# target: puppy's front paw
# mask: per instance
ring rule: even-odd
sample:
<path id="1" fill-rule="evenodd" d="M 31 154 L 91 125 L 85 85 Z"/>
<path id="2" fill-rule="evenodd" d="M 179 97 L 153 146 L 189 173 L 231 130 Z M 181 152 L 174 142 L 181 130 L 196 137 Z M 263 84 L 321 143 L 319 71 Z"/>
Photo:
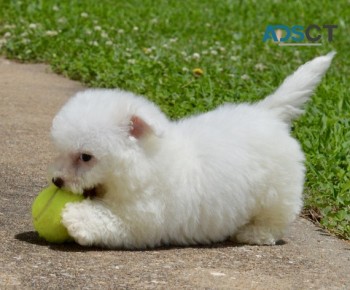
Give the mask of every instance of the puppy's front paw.
<path id="1" fill-rule="evenodd" d="M 84 203 L 68 203 L 65 207 L 62 212 L 62 223 L 67 229 L 70 236 L 79 244 L 85 246 L 91 246 L 94 242 L 94 235 L 93 230 L 90 226 L 89 221 L 89 216 L 91 215 L 88 210 Z"/>

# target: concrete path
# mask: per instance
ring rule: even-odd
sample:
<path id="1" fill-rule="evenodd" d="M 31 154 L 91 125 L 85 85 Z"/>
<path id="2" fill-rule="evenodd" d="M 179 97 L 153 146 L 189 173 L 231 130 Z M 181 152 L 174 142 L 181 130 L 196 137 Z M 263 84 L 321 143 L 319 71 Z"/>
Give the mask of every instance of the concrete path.
<path id="1" fill-rule="evenodd" d="M 93 248 L 84 248 L 75 244 L 51 245 L 41 241 L 33 230 L 31 222 L 31 204 L 35 196 L 46 184 L 46 168 L 53 156 L 50 147 L 49 132 L 52 118 L 63 103 L 75 92 L 83 88 L 80 84 L 51 73 L 47 65 L 22 65 L 0 58 L 0 289 L 99 289 L 142 289 L 147 288 L 176 289 L 350 289 L 350 243 L 329 236 L 311 223 L 301 218 L 292 227 L 283 245 L 270 247 L 258 246 L 238 246 L 228 243 L 214 245 L 210 247 L 170 248 L 145 251 L 110 251 Z"/>

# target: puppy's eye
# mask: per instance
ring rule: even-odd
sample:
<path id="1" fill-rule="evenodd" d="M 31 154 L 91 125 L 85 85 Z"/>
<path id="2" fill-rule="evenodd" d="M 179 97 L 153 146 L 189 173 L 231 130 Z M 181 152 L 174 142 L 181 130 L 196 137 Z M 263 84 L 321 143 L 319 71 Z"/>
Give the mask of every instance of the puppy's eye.
<path id="1" fill-rule="evenodd" d="M 86 154 L 84 153 L 80 155 L 80 160 L 84 161 L 82 162 L 87 162 L 91 160 L 92 159 L 92 155 Z"/>

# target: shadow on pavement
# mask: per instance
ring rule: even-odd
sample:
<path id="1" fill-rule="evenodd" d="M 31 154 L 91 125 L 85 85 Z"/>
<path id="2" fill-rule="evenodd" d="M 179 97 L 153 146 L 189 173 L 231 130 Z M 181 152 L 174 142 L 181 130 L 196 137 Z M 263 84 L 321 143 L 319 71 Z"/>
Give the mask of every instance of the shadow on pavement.
<path id="1" fill-rule="evenodd" d="M 15 235 L 15 239 L 19 240 L 20 241 L 40 246 L 44 246 L 48 247 L 53 250 L 59 251 L 72 252 L 79 252 L 96 251 L 96 250 L 100 251 L 104 251 L 106 249 L 95 247 L 84 247 L 74 242 L 67 242 L 60 244 L 56 244 L 50 243 L 44 240 L 43 238 L 39 237 L 38 233 L 34 231 L 30 231 L 21 233 Z"/>
<path id="2" fill-rule="evenodd" d="M 107 249 L 100 247 L 93 246 L 87 247 L 82 246 L 74 242 L 67 242 L 60 244 L 55 244 L 47 242 L 43 238 L 39 237 L 38 233 L 34 231 L 30 231 L 21 233 L 15 235 L 15 239 L 24 242 L 41 246 L 45 246 L 51 249 L 56 251 L 73 252 L 78 252 L 101 251 L 131 251 L 135 252 L 156 251 L 164 251 L 178 249 L 194 248 L 201 249 L 211 249 L 230 248 L 230 247 L 234 248 L 246 246 L 244 244 L 240 244 L 229 241 L 207 245 L 183 246 L 165 246 L 147 249 L 138 250 L 140 249 L 133 250 L 121 249 Z M 277 241 L 275 246 L 282 246 L 288 243 L 283 240 Z"/>

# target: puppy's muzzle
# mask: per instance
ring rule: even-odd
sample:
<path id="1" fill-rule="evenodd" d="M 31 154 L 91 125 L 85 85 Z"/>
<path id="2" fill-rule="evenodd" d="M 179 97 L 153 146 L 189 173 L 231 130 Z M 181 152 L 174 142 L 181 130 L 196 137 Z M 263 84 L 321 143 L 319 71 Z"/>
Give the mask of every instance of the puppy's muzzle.
<path id="1" fill-rule="evenodd" d="M 52 179 L 52 183 L 59 188 L 62 188 L 64 184 L 64 180 L 62 178 L 58 177 L 57 178 L 55 177 L 53 178 Z"/>

